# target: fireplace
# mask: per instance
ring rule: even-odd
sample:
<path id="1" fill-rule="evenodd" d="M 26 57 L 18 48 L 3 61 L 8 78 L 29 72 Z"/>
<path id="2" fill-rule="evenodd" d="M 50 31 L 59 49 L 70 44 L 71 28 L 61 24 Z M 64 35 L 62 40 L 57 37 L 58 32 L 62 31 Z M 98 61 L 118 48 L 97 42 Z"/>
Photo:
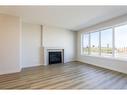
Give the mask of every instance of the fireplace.
<path id="1" fill-rule="evenodd" d="M 53 51 L 51 52 L 52 51 L 48 52 L 49 58 L 49 64 L 55 64 L 62 63 L 62 52 L 60 51 Z"/>
<path id="2" fill-rule="evenodd" d="M 41 59 L 42 64 L 46 66 L 47 65 L 51 64 L 64 63 L 64 48 L 48 47 L 42 47 L 41 50 L 41 57 L 42 61 Z"/>
<path id="3" fill-rule="evenodd" d="M 60 63 L 64 63 L 64 49 L 47 49 L 48 55 L 47 54 L 48 60 L 48 64 L 55 64 Z"/>

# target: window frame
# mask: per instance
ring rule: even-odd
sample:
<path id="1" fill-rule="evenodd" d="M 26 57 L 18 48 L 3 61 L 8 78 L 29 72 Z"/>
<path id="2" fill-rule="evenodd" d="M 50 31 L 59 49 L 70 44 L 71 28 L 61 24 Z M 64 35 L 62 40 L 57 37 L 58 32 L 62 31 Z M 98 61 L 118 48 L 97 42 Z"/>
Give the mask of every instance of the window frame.
<path id="1" fill-rule="evenodd" d="M 127 59 L 126 58 L 118 57 L 115 56 L 115 28 L 118 27 L 122 26 L 127 25 L 127 22 L 123 22 L 125 23 L 121 23 L 107 27 L 100 28 L 95 30 L 96 31 L 83 32 L 81 35 L 88 33 L 89 35 L 89 43 L 90 45 L 89 46 L 91 46 L 91 42 L 90 38 L 91 40 L 90 33 L 95 32 L 99 32 L 99 55 L 91 55 L 90 53 L 86 54 L 83 54 L 82 51 L 82 45 L 81 48 L 81 55 L 84 56 L 88 56 L 92 57 L 103 58 L 114 59 L 122 61 L 127 61 Z M 101 53 L 101 31 L 108 29 L 112 28 L 110 29 L 112 29 L 112 56 L 102 56 Z M 81 42 L 82 44 L 82 40 L 81 38 Z M 90 48 L 91 47 L 89 47 L 89 48 Z M 90 51 L 89 50 L 89 52 L 90 52 Z"/>

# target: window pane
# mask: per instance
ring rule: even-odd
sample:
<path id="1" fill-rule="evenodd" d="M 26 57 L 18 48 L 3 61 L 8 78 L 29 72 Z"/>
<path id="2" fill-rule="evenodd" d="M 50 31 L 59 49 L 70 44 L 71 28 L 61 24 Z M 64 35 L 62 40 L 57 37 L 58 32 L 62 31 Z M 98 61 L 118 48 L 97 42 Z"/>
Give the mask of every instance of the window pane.
<path id="1" fill-rule="evenodd" d="M 99 32 L 95 32 L 90 34 L 91 40 L 91 46 L 90 51 L 91 55 L 99 55 Z"/>
<path id="2" fill-rule="evenodd" d="M 112 56 L 112 29 L 108 29 L 101 31 L 101 55 L 104 56 Z"/>
<path id="3" fill-rule="evenodd" d="M 83 49 L 82 50 L 83 54 L 88 54 L 89 52 L 89 34 L 84 34 L 83 37 Z"/>
<path id="4" fill-rule="evenodd" d="M 127 25 L 123 25 L 125 26 L 116 27 L 115 30 L 115 55 L 118 57 L 126 57 L 127 59 Z"/>

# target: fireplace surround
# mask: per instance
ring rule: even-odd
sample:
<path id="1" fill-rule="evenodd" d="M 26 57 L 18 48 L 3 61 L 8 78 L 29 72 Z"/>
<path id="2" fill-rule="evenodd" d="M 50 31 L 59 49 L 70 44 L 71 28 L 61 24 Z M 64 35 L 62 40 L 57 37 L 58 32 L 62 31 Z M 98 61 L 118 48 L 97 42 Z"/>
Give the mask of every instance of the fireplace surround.
<path id="1" fill-rule="evenodd" d="M 42 47 L 42 57 L 43 61 L 42 61 L 44 66 L 45 65 L 60 63 L 64 63 L 64 49 L 62 48 L 48 47 Z M 49 59 L 52 57 L 54 59 Z M 54 52 L 55 55 L 53 55 Z M 57 61 L 59 62 L 54 62 Z M 50 54 L 51 54 L 51 55 L 50 56 Z M 59 56 L 59 57 L 58 58 L 58 56 Z M 51 63 L 51 61 L 52 61 L 52 62 Z"/>

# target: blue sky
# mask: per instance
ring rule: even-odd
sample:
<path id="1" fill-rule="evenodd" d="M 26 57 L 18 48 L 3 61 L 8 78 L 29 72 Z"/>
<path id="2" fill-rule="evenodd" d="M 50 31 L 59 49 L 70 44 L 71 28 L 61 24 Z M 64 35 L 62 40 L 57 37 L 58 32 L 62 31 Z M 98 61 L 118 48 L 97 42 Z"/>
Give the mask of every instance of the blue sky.
<path id="1" fill-rule="evenodd" d="M 107 44 L 109 44 L 109 47 L 112 47 L 112 29 L 108 29 L 101 32 L 101 46 L 103 47 L 107 47 Z"/>
<path id="2" fill-rule="evenodd" d="M 127 25 L 123 25 L 125 26 L 120 26 L 115 28 L 115 46 L 118 48 L 127 47 Z M 112 29 L 108 29 L 101 31 L 101 46 L 103 47 L 107 47 L 107 44 L 109 44 L 109 47 L 112 47 Z M 95 33 L 91 33 L 91 45 L 95 45 L 98 46 L 99 42 L 99 32 L 93 32 Z M 89 45 L 88 44 L 88 34 L 84 40 L 84 45 L 83 46 Z"/>
<path id="3" fill-rule="evenodd" d="M 127 25 L 123 25 L 125 26 L 122 26 L 115 28 L 115 43 L 116 47 L 120 47 L 118 48 L 123 47 L 127 47 Z"/>
<path id="4" fill-rule="evenodd" d="M 112 29 L 106 29 L 108 30 L 103 30 L 101 33 L 101 46 L 103 47 L 107 47 L 107 45 L 108 43 L 111 48 L 112 46 Z M 99 44 L 99 32 L 93 32 L 95 33 L 91 33 L 91 46 L 94 45 L 97 47 Z"/>
<path id="5" fill-rule="evenodd" d="M 96 46 L 94 47 L 98 47 L 99 45 L 99 32 L 95 32 L 90 34 L 91 38 L 91 48 L 93 44 L 94 45 Z"/>

